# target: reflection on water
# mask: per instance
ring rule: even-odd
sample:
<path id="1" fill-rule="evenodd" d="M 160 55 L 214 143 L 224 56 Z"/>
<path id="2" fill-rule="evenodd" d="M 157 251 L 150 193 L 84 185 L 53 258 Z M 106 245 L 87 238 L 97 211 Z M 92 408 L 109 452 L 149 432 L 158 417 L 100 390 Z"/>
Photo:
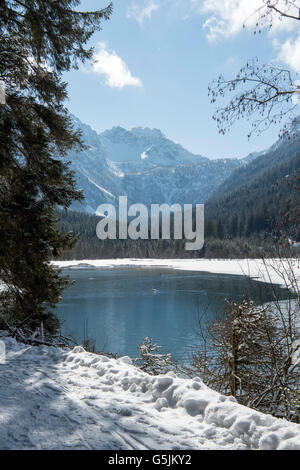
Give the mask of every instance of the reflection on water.
<path id="1" fill-rule="evenodd" d="M 78 342 L 82 342 L 86 336 L 95 340 L 97 349 L 133 357 L 137 356 L 137 345 L 147 336 L 152 337 L 154 342 L 162 346 L 176 358 L 181 359 L 189 348 L 199 342 L 196 325 L 197 316 L 205 313 L 207 318 L 213 318 L 217 315 L 222 315 L 225 298 L 240 300 L 245 294 L 260 303 L 270 300 L 270 292 L 266 285 L 243 276 L 225 275 L 151 268 L 134 268 L 88 269 L 67 269 L 63 272 L 76 281 L 64 294 L 61 302 L 58 307 L 58 315 L 63 321 L 62 334 L 71 334 Z M 278 288 L 281 299 L 286 298 L 286 291 Z"/>

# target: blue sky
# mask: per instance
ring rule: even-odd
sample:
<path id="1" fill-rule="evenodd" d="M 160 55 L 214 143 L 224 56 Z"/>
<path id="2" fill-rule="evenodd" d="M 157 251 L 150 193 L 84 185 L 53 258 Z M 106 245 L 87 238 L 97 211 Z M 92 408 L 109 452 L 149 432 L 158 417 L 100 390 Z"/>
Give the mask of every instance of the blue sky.
<path id="1" fill-rule="evenodd" d="M 95 34 L 91 42 L 95 47 L 95 63 L 81 65 L 80 70 L 67 73 L 64 78 L 68 81 L 69 99 L 67 105 L 72 112 L 99 132 L 117 125 L 127 128 L 138 126 L 158 128 L 173 140 L 181 144 L 189 150 L 213 158 L 240 157 L 269 146 L 277 139 L 279 128 L 273 128 L 258 137 L 246 138 L 249 125 L 245 122 L 239 123 L 225 136 L 220 136 L 212 116 L 215 109 L 207 95 L 208 84 L 221 73 L 231 79 L 248 58 L 257 56 L 264 63 L 280 63 L 290 67 L 295 72 L 300 71 L 300 39 L 295 25 L 290 22 L 277 23 L 271 32 L 265 31 L 259 35 L 252 34 L 256 18 L 252 13 L 253 9 L 261 4 L 260 0 L 114 0 L 114 11 L 109 21 L 103 23 L 103 30 Z M 82 0 L 82 10 L 103 8 L 107 3 L 103 0 Z M 246 19 L 246 28 L 242 27 Z"/>

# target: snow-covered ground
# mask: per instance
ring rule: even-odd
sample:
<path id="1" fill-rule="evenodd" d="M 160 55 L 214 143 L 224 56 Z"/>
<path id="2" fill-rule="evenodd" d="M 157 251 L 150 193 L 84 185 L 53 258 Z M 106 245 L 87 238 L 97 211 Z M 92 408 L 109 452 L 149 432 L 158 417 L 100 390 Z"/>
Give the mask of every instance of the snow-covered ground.
<path id="1" fill-rule="evenodd" d="M 0 365 L 0 449 L 101 449 L 118 450 L 141 449 L 280 449 L 300 450 L 300 425 L 289 423 L 241 406 L 231 397 L 225 397 L 207 388 L 199 378 L 181 379 L 172 374 L 154 377 L 146 374 L 132 365 L 128 357 L 115 360 L 85 352 L 80 346 L 70 350 L 44 346 L 34 347 L 18 343 L 12 338 L 1 336 L 6 348 L 6 362 Z"/>
<path id="2" fill-rule="evenodd" d="M 295 259 L 284 260 L 276 259 L 265 260 L 265 263 L 260 259 L 164 259 L 116 259 L 104 260 L 89 260 L 57 261 L 52 264 L 64 268 L 73 268 L 82 266 L 99 268 L 128 267 L 162 267 L 183 270 L 216 273 L 240 275 L 246 275 L 261 281 L 283 285 L 286 287 L 293 287 L 291 284 L 297 281 L 300 283 L 300 265 L 299 260 Z M 294 274 L 291 276 L 291 267 Z M 283 277 L 280 273 L 284 273 Z"/>

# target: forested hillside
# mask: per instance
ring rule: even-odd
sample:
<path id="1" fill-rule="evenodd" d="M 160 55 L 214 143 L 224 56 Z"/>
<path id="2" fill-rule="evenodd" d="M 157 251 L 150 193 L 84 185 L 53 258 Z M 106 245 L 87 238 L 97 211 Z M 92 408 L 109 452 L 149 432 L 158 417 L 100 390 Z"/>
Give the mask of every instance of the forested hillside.
<path id="1" fill-rule="evenodd" d="M 70 232 L 79 237 L 74 248 L 64 253 L 63 259 L 101 259 L 133 257 L 142 258 L 140 257 L 151 258 L 177 258 L 194 257 L 196 252 L 187 252 L 184 248 L 185 240 L 179 240 L 101 240 L 97 238 L 96 231 L 96 226 L 100 219 L 99 217 L 81 212 L 71 211 L 62 211 L 60 225 L 63 232 Z"/>
<path id="2" fill-rule="evenodd" d="M 266 157 L 255 160 L 246 168 L 236 175 L 237 184 L 231 186 L 231 190 L 226 190 L 223 195 L 216 196 L 209 201 L 206 206 L 206 236 L 215 236 L 220 239 L 228 237 L 244 236 L 248 237 L 261 232 L 272 233 L 291 208 L 300 207 L 299 193 L 294 187 L 296 178 L 300 176 L 300 154 L 291 159 L 278 164 L 270 168 Z M 283 225 L 288 229 L 286 220 Z M 298 239 L 299 231 L 294 236 Z M 241 186 L 241 180 L 246 182 Z M 259 175 L 254 179 L 253 174 Z M 265 166 L 265 172 L 261 170 Z M 242 179 L 239 178 L 241 172 Z"/>
<path id="3" fill-rule="evenodd" d="M 186 240 L 115 240 L 99 240 L 96 235 L 96 226 L 100 218 L 83 213 L 70 211 L 66 211 L 62 213 L 60 225 L 63 231 L 68 232 L 72 231 L 73 234 L 78 236 L 78 241 L 72 249 L 64 253 L 60 259 L 72 260 L 73 259 L 100 259 L 123 258 L 195 258 L 199 257 L 212 258 L 255 258 L 261 255 L 263 248 L 263 253 L 267 256 L 277 255 L 277 251 L 274 247 L 273 238 L 266 233 L 256 233 L 249 236 L 244 235 L 233 237 L 226 233 L 221 238 L 213 233 L 209 234 L 210 224 L 209 219 L 206 223 L 206 234 L 204 247 L 200 250 L 196 251 L 185 251 L 185 244 Z"/>
<path id="4" fill-rule="evenodd" d="M 263 152 L 257 154 L 255 158 L 251 154 L 243 160 L 249 163 L 237 169 L 222 183 L 216 188 L 210 199 L 211 201 L 228 192 L 235 191 L 254 182 L 258 178 L 264 175 L 267 171 L 272 170 L 283 164 L 288 162 L 295 158 L 300 157 L 300 133 L 295 134 L 290 139 L 286 138 L 278 140 L 277 142 L 268 149 Z M 299 121 L 295 121 L 294 125 Z"/>

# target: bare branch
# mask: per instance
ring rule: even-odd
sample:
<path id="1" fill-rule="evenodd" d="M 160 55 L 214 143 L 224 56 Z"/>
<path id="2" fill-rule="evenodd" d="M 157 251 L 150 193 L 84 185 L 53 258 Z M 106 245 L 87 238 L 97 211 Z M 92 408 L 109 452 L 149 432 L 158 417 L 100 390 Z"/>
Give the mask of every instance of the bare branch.
<path id="1" fill-rule="evenodd" d="M 267 65 L 259 66 L 257 59 L 254 59 L 241 68 L 235 79 L 231 80 L 226 80 L 222 75 L 209 85 L 209 95 L 211 98 L 211 103 L 215 103 L 218 98 L 222 98 L 228 93 L 232 93 L 240 88 L 240 93 L 235 95 L 225 107 L 217 110 L 213 117 L 216 121 L 221 134 L 225 134 L 236 121 L 242 118 L 249 120 L 256 117 L 252 124 L 252 129 L 247 137 L 249 137 L 255 132 L 258 134 L 270 127 L 271 124 L 275 124 L 279 122 L 296 107 L 291 98 L 300 93 L 300 88 L 295 85 L 290 71 L 286 69 L 282 69 L 272 65 Z"/>

